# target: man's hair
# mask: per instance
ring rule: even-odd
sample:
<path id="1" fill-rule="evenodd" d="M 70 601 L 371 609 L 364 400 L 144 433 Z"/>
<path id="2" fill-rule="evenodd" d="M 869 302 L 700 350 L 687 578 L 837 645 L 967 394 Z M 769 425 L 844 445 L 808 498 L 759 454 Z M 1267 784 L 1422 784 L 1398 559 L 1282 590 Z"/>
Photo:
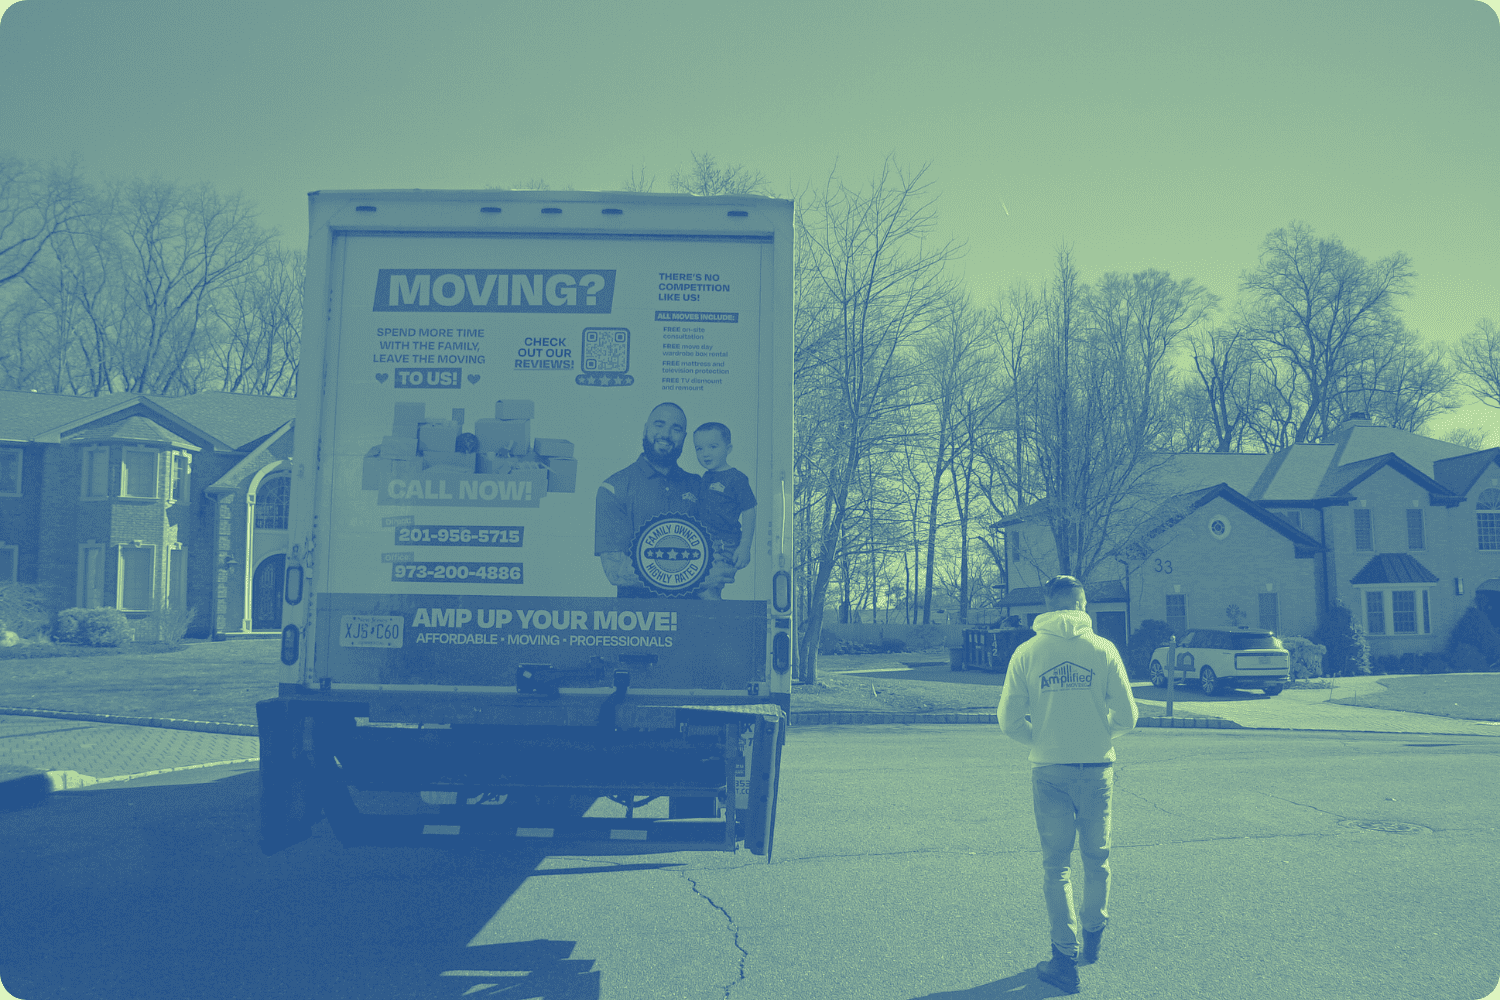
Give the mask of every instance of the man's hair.
<path id="1" fill-rule="evenodd" d="M 727 446 L 732 444 L 730 429 L 724 424 L 717 422 L 706 422 L 701 425 L 694 431 L 694 435 L 704 431 L 718 431 L 724 443 Z"/>
<path id="2" fill-rule="evenodd" d="M 685 412 L 681 406 L 675 402 L 671 401 L 665 401 L 652 408 L 650 412 L 654 413 L 655 409 L 665 406 L 671 407 L 677 410 L 682 416 L 684 424 L 686 423 L 686 417 Z M 649 420 L 649 412 L 648 417 Z"/>
<path id="3" fill-rule="evenodd" d="M 1044 597 L 1050 603 L 1067 596 L 1069 592 L 1074 590 L 1081 591 L 1085 590 L 1084 586 L 1076 577 L 1064 575 L 1051 577 L 1043 586 Z"/>

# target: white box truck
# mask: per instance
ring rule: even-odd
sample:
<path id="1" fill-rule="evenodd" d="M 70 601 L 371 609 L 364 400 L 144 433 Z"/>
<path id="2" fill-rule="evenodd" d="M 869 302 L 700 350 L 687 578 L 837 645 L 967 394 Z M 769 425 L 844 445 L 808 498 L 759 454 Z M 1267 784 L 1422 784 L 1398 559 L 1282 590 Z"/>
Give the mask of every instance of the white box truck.
<path id="1" fill-rule="evenodd" d="M 626 193 L 415 190 L 312 192 L 278 698 L 259 702 L 262 846 L 269 854 L 304 839 L 322 816 L 344 844 L 546 840 L 570 851 L 628 853 L 745 848 L 771 859 L 780 756 L 791 695 L 792 203 L 779 199 Z"/>

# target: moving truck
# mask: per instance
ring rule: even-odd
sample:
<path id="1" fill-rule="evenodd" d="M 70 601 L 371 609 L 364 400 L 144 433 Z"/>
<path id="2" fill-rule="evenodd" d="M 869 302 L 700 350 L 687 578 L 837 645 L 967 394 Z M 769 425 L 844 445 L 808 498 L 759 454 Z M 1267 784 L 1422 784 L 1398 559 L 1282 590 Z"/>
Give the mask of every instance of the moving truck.
<path id="1" fill-rule="evenodd" d="M 305 839 L 322 816 L 345 845 L 539 841 L 594 854 L 739 849 L 771 858 L 780 758 L 791 695 L 792 203 L 778 199 L 624 193 L 413 190 L 312 192 L 278 698 L 259 702 L 262 847 L 269 854 Z"/>

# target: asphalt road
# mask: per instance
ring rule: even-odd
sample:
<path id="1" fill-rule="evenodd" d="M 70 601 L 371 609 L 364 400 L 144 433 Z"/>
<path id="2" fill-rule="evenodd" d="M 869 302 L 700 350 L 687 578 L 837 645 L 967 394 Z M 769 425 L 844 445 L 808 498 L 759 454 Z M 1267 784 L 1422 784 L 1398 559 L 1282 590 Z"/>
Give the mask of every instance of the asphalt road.
<path id="1" fill-rule="evenodd" d="M 255 847 L 257 775 L 245 764 L 57 793 L 42 807 L 1 814 L 0 978 L 15 998 L 72 998 L 447 998 L 833 998 L 1021 1000 L 1057 995 L 1031 972 L 1048 951 L 1025 749 L 986 726 L 883 726 L 794 729 L 785 751 L 775 859 L 705 853 L 616 858 L 473 853 L 451 849 L 341 848 L 322 824 L 310 841 L 267 859 Z M 1500 848 L 1493 789 L 1500 786 L 1500 739 L 1149 729 L 1119 740 L 1110 927 L 1101 964 L 1083 969 L 1084 995 L 1125 998 L 1478 1000 L 1500 981 L 1494 934 Z M 1411 832 L 1378 832 L 1349 823 L 1407 824 Z"/>

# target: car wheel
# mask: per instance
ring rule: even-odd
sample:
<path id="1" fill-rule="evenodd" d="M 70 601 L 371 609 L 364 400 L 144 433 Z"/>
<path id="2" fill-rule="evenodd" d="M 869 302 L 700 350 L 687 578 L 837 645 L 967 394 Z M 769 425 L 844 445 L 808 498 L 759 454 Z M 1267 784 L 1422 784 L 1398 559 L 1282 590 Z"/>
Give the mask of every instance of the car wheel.
<path id="1" fill-rule="evenodd" d="M 1276 696 L 1284 690 L 1284 686 L 1278 684 L 1276 685 L 1268 685 L 1261 688 L 1264 695 L 1271 696 Z"/>
<path id="2" fill-rule="evenodd" d="M 1162 688 L 1167 687 L 1168 681 L 1164 669 L 1159 661 L 1153 659 L 1150 666 L 1150 678 L 1151 682 L 1155 687 Z"/>
<path id="3" fill-rule="evenodd" d="M 1206 696 L 1210 697 L 1223 694 L 1224 690 L 1215 673 L 1210 667 L 1204 666 L 1200 674 L 1200 685 L 1202 693 Z"/>

